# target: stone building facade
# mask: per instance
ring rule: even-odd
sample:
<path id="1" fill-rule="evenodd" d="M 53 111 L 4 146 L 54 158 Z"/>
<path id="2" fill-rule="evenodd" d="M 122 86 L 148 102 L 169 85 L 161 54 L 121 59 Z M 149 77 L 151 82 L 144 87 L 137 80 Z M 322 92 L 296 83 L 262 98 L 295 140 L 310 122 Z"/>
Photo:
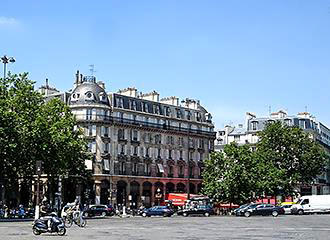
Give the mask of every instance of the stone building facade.
<path id="1" fill-rule="evenodd" d="M 217 137 L 215 143 L 215 151 L 222 151 L 225 145 L 235 142 L 239 145 L 248 144 L 256 144 L 259 140 L 257 133 L 265 128 L 267 123 L 276 121 L 280 121 L 290 126 L 297 126 L 301 128 L 311 135 L 309 136 L 322 145 L 327 153 L 330 155 L 330 129 L 319 121 L 311 114 L 307 112 L 298 113 L 297 115 L 289 115 L 284 111 L 281 110 L 277 112 L 271 113 L 270 116 L 260 117 L 250 113 L 246 113 L 246 120 L 245 127 L 242 123 L 237 126 L 225 126 L 225 128 L 217 132 Z M 303 195 L 320 194 L 330 194 L 330 171 L 329 167 L 326 167 L 325 171 L 320 175 L 315 178 L 315 182 L 313 184 L 306 186 L 300 186 L 299 190 Z"/>
<path id="2" fill-rule="evenodd" d="M 145 94 L 140 93 L 134 88 L 128 88 L 120 90 L 116 93 L 106 92 L 104 83 L 96 82 L 96 78 L 92 76 L 83 76 L 77 71 L 75 84 L 73 90 L 67 93 L 53 91 L 45 95 L 46 99 L 54 97 L 59 97 L 69 105 L 78 122 L 78 127 L 83 129 L 87 140 L 89 150 L 94 156 L 93 161 L 86 161 L 86 167 L 93 172 L 93 184 L 84 188 L 76 195 L 89 196 L 91 203 L 131 205 L 133 207 L 137 207 L 142 204 L 149 206 L 163 202 L 166 193 L 175 192 L 187 192 L 188 180 L 190 193 L 198 193 L 201 188 L 201 172 L 203 161 L 214 148 L 215 133 L 211 114 L 201 106 L 199 100 L 187 99 L 180 102 L 177 97 L 160 98 L 159 94 L 155 91 Z"/>

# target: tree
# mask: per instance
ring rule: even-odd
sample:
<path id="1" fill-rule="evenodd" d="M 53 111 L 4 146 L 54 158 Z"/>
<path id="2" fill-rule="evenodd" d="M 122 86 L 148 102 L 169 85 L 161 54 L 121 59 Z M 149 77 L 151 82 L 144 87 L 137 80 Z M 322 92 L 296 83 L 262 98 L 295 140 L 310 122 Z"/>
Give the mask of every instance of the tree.
<path id="1" fill-rule="evenodd" d="M 240 146 L 233 143 L 225 146 L 224 153 L 212 153 L 209 159 L 205 160 L 205 167 L 203 171 L 203 193 L 218 201 L 232 203 L 240 204 L 251 199 L 255 184 L 256 178 L 254 169 L 255 167 L 255 161 L 253 155 L 253 153 L 248 145 Z"/>
<path id="2" fill-rule="evenodd" d="M 60 175 L 88 175 L 85 169 L 85 160 L 91 158 L 87 152 L 87 145 L 80 130 L 74 130 L 76 123 L 73 115 L 68 107 L 58 99 L 54 99 L 46 103 L 42 97 L 33 87 L 34 82 L 28 79 L 26 73 L 18 75 L 10 75 L 5 79 L 0 79 L 0 160 L 0 180 L 5 184 L 6 188 L 11 190 L 18 189 L 18 183 L 24 181 L 31 181 L 35 173 L 36 161 L 43 161 L 43 173 L 48 175 L 50 182 L 52 182 Z"/>
<path id="3" fill-rule="evenodd" d="M 284 195 L 286 196 L 295 194 L 295 190 L 299 184 L 311 184 L 315 177 L 323 171 L 329 159 L 324 150 L 311 136 L 298 127 L 294 127 L 288 126 L 278 121 L 267 125 L 263 132 L 259 133 L 259 141 L 254 147 L 252 152 L 251 145 L 238 146 L 234 143 L 225 146 L 224 153 L 212 153 L 209 159 L 205 160 L 205 167 L 203 171 L 203 192 L 215 200 L 224 202 L 237 203 L 247 202 L 254 197 L 258 198 L 266 196 Z"/>
<path id="4" fill-rule="evenodd" d="M 289 126 L 279 121 L 267 125 L 263 131 L 259 133 L 260 140 L 257 145 L 257 150 L 259 158 L 259 162 L 267 163 L 272 169 L 276 169 L 276 173 L 270 178 L 265 180 L 268 184 L 268 192 L 273 195 L 280 192 L 284 195 L 291 195 L 295 193 L 296 187 L 300 184 L 311 184 L 314 178 L 323 171 L 327 161 L 327 157 L 323 148 L 313 139 L 311 134 L 305 132 L 300 128 L 296 126 Z"/>
<path id="5" fill-rule="evenodd" d="M 16 192 L 18 185 L 18 179 L 25 180 L 27 176 L 32 176 L 34 167 L 32 163 L 35 157 L 30 155 L 31 143 L 31 134 L 34 130 L 34 122 L 38 111 L 43 102 L 42 98 L 33 88 L 33 82 L 27 78 L 27 73 L 16 75 L 10 75 L 5 79 L 0 79 L 0 160 L 0 170 L 1 168 L 0 179 L 7 190 L 7 192 Z"/>

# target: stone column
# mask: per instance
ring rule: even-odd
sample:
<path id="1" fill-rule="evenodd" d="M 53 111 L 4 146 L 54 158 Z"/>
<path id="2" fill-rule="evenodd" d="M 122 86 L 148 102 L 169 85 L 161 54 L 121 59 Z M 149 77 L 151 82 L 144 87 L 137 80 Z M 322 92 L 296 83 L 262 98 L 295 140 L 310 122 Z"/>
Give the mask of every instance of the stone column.
<path id="1" fill-rule="evenodd" d="M 95 193 L 95 204 L 100 204 L 101 187 L 101 181 L 96 180 L 94 181 Z"/>

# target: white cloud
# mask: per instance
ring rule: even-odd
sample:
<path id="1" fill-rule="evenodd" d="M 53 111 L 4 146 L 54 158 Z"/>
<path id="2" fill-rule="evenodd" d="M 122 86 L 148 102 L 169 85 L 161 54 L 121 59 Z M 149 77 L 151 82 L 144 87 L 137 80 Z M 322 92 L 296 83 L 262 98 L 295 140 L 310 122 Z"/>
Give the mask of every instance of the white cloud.
<path id="1" fill-rule="evenodd" d="M 8 17 L 0 16 L 0 26 L 17 26 L 21 23 L 16 19 L 11 17 Z"/>

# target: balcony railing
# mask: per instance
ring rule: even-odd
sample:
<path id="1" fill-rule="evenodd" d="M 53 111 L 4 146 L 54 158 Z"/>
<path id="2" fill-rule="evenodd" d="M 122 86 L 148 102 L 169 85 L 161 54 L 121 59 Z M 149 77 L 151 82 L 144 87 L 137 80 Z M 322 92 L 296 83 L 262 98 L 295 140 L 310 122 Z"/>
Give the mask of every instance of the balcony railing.
<path id="1" fill-rule="evenodd" d="M 75 114 L 76 120 L 79 121 L 101 121 L 110 123 L 125 124 L 134 125 L 144 127 L 148 127 L 158 129 L 177 131 L 184 132 L 184 133 L 199 134 L 206 135 L 215 137 L 216 136 L 216 132 L 212 131 L 207 131 L 195 129 L 187 128 L 172 126 L 165 124 L 151 123 L 149 122 L 130 119 L 111 116 L 101 115 L 93 115 L 79 114 Z"/>

